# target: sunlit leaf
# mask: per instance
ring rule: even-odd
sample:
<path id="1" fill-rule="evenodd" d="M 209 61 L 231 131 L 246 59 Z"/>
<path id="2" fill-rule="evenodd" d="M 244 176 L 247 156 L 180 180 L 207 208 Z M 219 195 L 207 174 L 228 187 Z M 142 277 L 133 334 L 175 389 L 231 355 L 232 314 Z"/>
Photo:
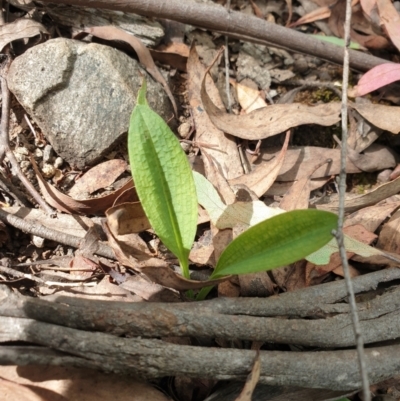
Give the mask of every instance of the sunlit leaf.
<path id="1" fill-rule="evenodd" d="M 313 35 L 312 34 L 313 37 L 329 43 L 331 43 L 341 47 L 345 47 L 345 43 L 344 39 L 336 37 L 336 36 Z M 351 40 L 349 48 L 357 50 L 362 50 L 362 49 L 366 50 L 364 47 L 357 43 Z"/>
<path id="2" fill-rule="evenodd" d="M 363 257 L 381 256 L 385 257 L 385 253 L 380 250 L 369 245 L 361 242 L 345 234 L 344 235 L 344 245 L 347 252 L 352 252 Z M 307 256 L 306 259 L 310 262 L 316 265 L 325 265 L 329 263 L 331 255 L 335 253 L 339 252 L 337 241 L 334 239 L 328 242 L 328 243 L 318 250 Z"/>
<path id="3" fill-rule="evenodd" d="M 337 227 L 337 216 L 333 213 L 310 209 L 308 210 L 297 210 L 281 214 L 266 220 L 250 228 L 235 239 L 223 252 L 212 275 L 215 278 L 230 274 L 242 274 L 263 271 L 287 265 L 303 258 L 314 252 L 329 242 L 332 238 L 331 231 Z"/>
<path id="4" fill-rule="evenodd" d="M 400 65 L 393 63 L 385 63 L 377 66 L 365 73 L 351 93 L 351 96 L 355 97 L 358 96 L 363 96 L 384 86 L 392 83 L 396 81 L 400 80 Z"/>
<path id="5" fill-rule="evenodd" d="M 149 108 L 145 97 L 146 85 L 144 81 L 138 96 L 137 104 L 131 116 L 128 137 L 129 158 L 136 189 L 144 210 L 154 230 L 166 247 L 177 256 L 181 264 L 184 274 L 188 279 L 188 257 L 195 235 L 197 223 L 197 197 L 191 169 L 188 161 L 178 141 L 162 118 Z"/>

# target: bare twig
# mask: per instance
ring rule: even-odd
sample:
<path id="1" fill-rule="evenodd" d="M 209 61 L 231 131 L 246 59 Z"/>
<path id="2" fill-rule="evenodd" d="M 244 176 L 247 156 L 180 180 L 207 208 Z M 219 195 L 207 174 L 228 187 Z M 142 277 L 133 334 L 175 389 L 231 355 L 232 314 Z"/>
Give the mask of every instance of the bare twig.
<path id="1" fill-rule="evenodd" d="M 0 208 L 0 220 L 17 228 L 23 231 L 40 237 L 58 242 L 78 249 L 84 240 L 82 238 L 60 232 L 41 225 L 37 222 L 32 222 L 24 220 L 16 216 L 11 214 Z M 112 259 L 115 259 L 115 255 L 110 247 L 100 242 L 97 242 L 97 249 L 93 253 Z"/>
<path id="2" fill-rule="evenodd" d="M 29 180 L 24 175 L 9 145 L 9 125 L 10 103 L 10 93 L 5 76 L 7 75 L 9 66 L 12 60 L 8 57 L 5 65 L 0 76 L 2 99 L 2 106 L 0 131 L 0 163 L 7 157 L 12 166 L 13 172 L 19 178 L 21 182 L 37 202 L 43 209 L 47 213 L 50 215 L 54 214 L 54 210 L 45 202 Z"/>
<path id="3" fill-rule="evenodd" d="M 345 280 L 348 294 L 354 333 L 356 341 L 357 354 L 362 383 L 363 397 L 363 401 L 370 401 L 371 397 L 370 393 L 363 339 L 358 315 L 356 302 L 345 249 L 344 244 L 344 239 L 343 228 L 345 209 L 346 175 L 347 146 L 348 130 L 347 125 L 348 115 L 347 92 L 348 94 L 349 60 L 350 30 L 351 16 L 351 0 L 346 0 L 346 15 L 344 28 L 345 32 L 344 38 L 346 45 L 344 49 L 343 74 L 342 101 L 341 113 L 342 121 L 342 135 L 341 158 L 341 163 L 339 187 L 339 209 L 338 228 L 335 234 L 338 243 L 340 256 L 344 272 Z"/>
<path id="4" fill-rule="evenodd" d="M 150 17 L 163 18 L 219 32 L 230 37 L 252 42 L 279 47 L 300 53 L 309 54 L 326 60 L 341 65 L 343 60 L 342 47 L 318 40 L 310 35 L 303 34 L 292 29 L 286 28 L 246 14 L 228 10 L 224 7 L 208 3 L 203 3 L 192 1 L 168 0 L 45 0 L 41 3 L 65 4 L 98 8 L 102 8 L 130 12 Z M 350 49 L 351 59 L 351 68 L 362 72 L 389 61 Z"/>

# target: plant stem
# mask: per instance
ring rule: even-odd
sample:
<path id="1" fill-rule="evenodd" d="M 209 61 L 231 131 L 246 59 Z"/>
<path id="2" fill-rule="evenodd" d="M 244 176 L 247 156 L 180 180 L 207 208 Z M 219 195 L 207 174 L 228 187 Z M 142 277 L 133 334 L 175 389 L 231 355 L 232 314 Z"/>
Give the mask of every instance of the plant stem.
<path id="1" fill-rule="evenodd" d="M 188 258 L 183 259 L 185 260 L 180 260 L 180 264 L 181 270 L 183 277 L 189 280 L 190 280 L 190 274 L 189 269 Z"/>
<path id="2" fill-rule="evenodd" d="M 197 295 L 196 297 L 196 301 L 199 301 L 204 300 L 213 287 L 214 286 L 209 286 L 207 287 L 203 287 Z"/>

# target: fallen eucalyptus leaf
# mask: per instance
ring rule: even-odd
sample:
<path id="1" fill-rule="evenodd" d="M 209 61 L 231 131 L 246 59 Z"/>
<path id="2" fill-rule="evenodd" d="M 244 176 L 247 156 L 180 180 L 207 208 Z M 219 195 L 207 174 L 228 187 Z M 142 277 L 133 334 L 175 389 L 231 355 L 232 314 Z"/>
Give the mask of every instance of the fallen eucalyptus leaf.
<path id="1" fill-rule="evenodd" d="M 252 226 L 264 220 L 285 212 L 281 209 L 268 207 L 262 201 L 242 202 L 237 202 L 230 205 L 225 205 L 222 201 L 218 193 L 212 184 L 202 175 L 196 172 L 193 172 L 194 179 L 196 187 L 199 204 L 206 209 L 213 224 L 219 229 L 233 228 L 237 225 L 248 227 Z"/>
<path id="2" fill-rule="evenodd" d="M 90 215 L 91 214 L 102 213 L 113 205 L 114 201 L 121 195 L 129 189 L 133 188 L 133 184 L 132 180 L 128 180 L 123 186 L 110 194 L 95 198 L 84 200 L 76 200 L 63 193 L 43 179 L 38 169 L 33 157 L 30 158 L 31 162 L 37 178 L 43 196 L 48 204 L 60 211 L 73 214 L 74 213 Z M 131 192 L 128 196 L 132 196 Z"/>
<path id="3" fill-rule="evenodd" d="M 50 35 L 46 28 L 41 24 L 31 19 L 23 18 L 22 19 L 18 19 L 11 23 L 0 26 L 0 51 L 2 51 L 6 45 L 10 43 L 15 40 L 33 37 L 42 34 Z"/>
<path id="4" fill-rule="evenodd" d="M 364 207 L 373 205 L 400 192 L 400 176 L 398 178 L 388 183 L 386 183 L 380 186 L 367 194 L 356 197 L 347 201 L 344 208 L 346 212 L 353 212 Z M 317 204 L 317 208 L 323 210 L 337 211 L 339 207 L 339 202 L 335 201 L 328 204 L 318 205 Z"/>
<path id="5" fill-rule="evenodd" d="M 374 125 L 379 128 L 390 132 L 397 135 L 400 131 L 400 119 L 398 118 L 400 111 L 400 107 L 396 106 L 390 106 L 378 104 L 363 104 L 351 103 L 350 106 L 356 110 L 367 120 Z"/>
<path id="6" fill-rule="evenodd" d="M 365 257 L 377 256 L 386 257 L 385 253 L 376 248 L 374 248 L 355 239 L 345 234 L 344 235 L 344 245 L 347 252 L 351 252 L 358 255 Z M 330 242 L 315 252 L 307 256 L 306 259 L 310 262 L 316 265 L 326 265 L 329 263 L 331 255 L 335 253 L 339 252 L 337 242 L 334 237 Z"/>

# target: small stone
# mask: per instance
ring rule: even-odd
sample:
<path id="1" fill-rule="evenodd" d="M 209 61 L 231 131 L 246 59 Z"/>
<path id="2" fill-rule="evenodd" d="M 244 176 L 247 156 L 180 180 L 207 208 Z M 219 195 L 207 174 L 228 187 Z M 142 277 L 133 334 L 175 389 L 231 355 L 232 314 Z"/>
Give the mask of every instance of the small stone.
<path id="1" fill-rule="evenodd" d="M 52 178 L 54 175 L 56 170 L 54 166 L 50 164 L 46 163 L 45 163 L 42 168 L 41 170 L 43 174 L 44 178 Z"/>
<path id="2" fill-rule="evenodd" d="M 55 159 L 54 166 L 56 169 L 61 168 L 64 162 L 62 158 L 60 157 L 58 157 Z"/>
<path id="3" fill-rule="evenodd" d="M 52 160 L 54 155 L 54 151 L 52 146 L 51 145 L 47 145 L 44 147 L 43 154 L 43 161 L 46 163 L 50 163 Z"/>
<path id="4" fill-rule="evenodd" d="M 185 139 L 188 135 L 190 132 L 191 128 L 191 124 L 187 122 L 183 122 L 178 128 L 178 132 L 181 137 L 181 138 Z"/>
<path id="5" fill-rule="evenodd" d="M 15 148 L 14 153 L 21 154 L 19 155 L 29 156 L 29 151 L 26 147 L 20 146 Z"/>
<path id="6" fill-rule="evenodd" d="M 34 152 L 33 150 L 34 157 L 35 159 L 39 159 L 43 158 L 43 151 L 41 149 L 37 148 L 35 148 Z"/>
<path id="7" fill-rule="evenodd" d="M 181 147 L 185 153 L 188 153 L 191 146 L 190 144 L 185 142 L 182 142 L 180 143 Z"/>
<path id="8" fill-rule="evenodd" d="M 21 161 L 20 164 L 20 166 L 23 171 L 29 169 L 31 166 L 31 162 L 27 160 L 23 161 Z"/>
<path id="9" fill-rule="evenodd" d="M 41 237 L 35 236 L 37 235 L 33 235 L 31 236 L 32 242 L 35 246 L 35 247 L 39 248 L 43 248 L 44 246 L 45 239 Z"/>

